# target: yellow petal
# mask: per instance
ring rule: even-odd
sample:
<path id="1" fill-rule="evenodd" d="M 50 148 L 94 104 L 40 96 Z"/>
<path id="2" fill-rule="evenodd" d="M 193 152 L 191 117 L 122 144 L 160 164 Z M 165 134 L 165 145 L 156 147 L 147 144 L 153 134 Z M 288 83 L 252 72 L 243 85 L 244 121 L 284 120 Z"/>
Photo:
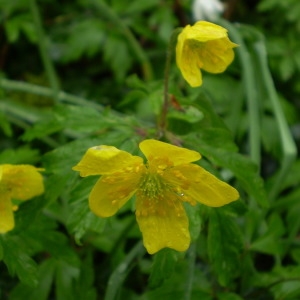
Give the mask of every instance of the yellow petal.
<path id="1" fill-rule="evenodd" d="M 202 85 L 202 75 L 198 61 L 198 56 L 197 49 L 194 49 L 188 46 L 188 44 L 184 44 L 181 50 L 180 51 L 180 46 L 178 42 L 176 49 L 176 62 L 178 67 L 181 71 L 182 75 L 187 82 L 188 82 L 191 87 L 197 87 Z"/>
<path id="2" fill-rule="evenodd" d="M 195 200 L 199 202 L 208 206 L 215 207 L 222 206 L 238 199 L 239 198 L 239 194 L 237 190 L 226 183 L 220 180 L 216 177 L 201 167 L 197 165 L 193 164 L 185 165 L 178 166 L 164 173 L 164 179 L 171 183 L 173 186 L 177 186 L 182 188 L 182 193 L 186 196 L 190 197 Z M 184 185 L 182 184 L 184 181 Z"/>
<path id="3" fill-rule="evenodd" d="M 139 146 L 141 150 L 149 161 L 156 159 L 167 159 L 173 163 L 173 165 L 177 165 L 184 164 L 195 161 L 200 160 L 201 156 L 198 152 L 184 148 L 176 146 L 156 140 L 149 139 L 141 142 Z"/>
<path id="4" fill-rule="evenodd" d="M 237 45 L 233 43 L 227 38 L 224 38 L 219 40 L 209 41 L 199 48 L 198 53 L 199 65 L 201 65 L 201 68 L 211 73 L 220 73 L 225 71 L 227 67 L 231 64 L 234 58 L 234 53 L 233 48 Z"/>
<path id="5" fill-rule="evenodd" d="M 0 192 L 0 234 L 5 233 L 13 229 L 15 224 L 14 221 L 13 210 L 11 201 L 10 196 L 8 192 Z"/>
<path id="6" fill-rule="evenodd" d="M 139 170 L 135 169 L 127 170 L 127 172 L 117 172 L 111 175 L 103 176 L 98 181 L 92 190 L 89 198 L 89 202 L 90 208 L 97 216 L 104 217 L 108 217 L 113 215 L 132 197 L 135 192 L 137 188 L 143 171 L 145 167 L 142 165 Z"/>
<path id="7" fill-rule="evenodd" d="M 133 156 L 129 153 L 125 151 L 120 150 L 112 146 L 100 145 L 102 146 L 96 146 L 88 149 L 86 153 L 78 164 L 71 169 L 79 171 L 81 176 L 83 177 L 91 175 L 101 175 L 110 174 L 127 166 L 137 163 L 142 163 L 142 158 L 135 156 Z"/>
<path id="8" fill-rule="evenodd" d="M 161 249 L 166 247 L 174 249 L 178 251 L 185 251 L 189 247 L 190 241 L 190 236 L 188 228 L 188 219 L 181 202 L 178 200 L 177 196 L 169 191 L 167 191 L 157 198 L 152 198 L 147 197 L 138 190 L 136 204 L 136 218 L 143 236 L 143 243 L 149 254 L 155 253 Z"/>
<path id="9" fill-rule="evenodd" d="M 30 165 L 15 165 L 3 164 L 2 167 L 2 176 L 1 183 L 2 187 L 10 191 L 11 198 L 21 200 L 27 200 L 38 195 L 42 194 L 44 191 L 43 178 L 39 171 L 43 170 L 34 167 Z"/>
<path id="10" fill-rule="evenodd" d="M 182 32 L 185 32 L 186 36 L 186 39 L 191 39 L 196 40 L 200 42 L 205 42 L 209 41 L 223 38 L 227 36 L 227 29 L 213 23 L 205 21 L 198 21 L 192 26 L 187 25 L 183 30 Z"/>

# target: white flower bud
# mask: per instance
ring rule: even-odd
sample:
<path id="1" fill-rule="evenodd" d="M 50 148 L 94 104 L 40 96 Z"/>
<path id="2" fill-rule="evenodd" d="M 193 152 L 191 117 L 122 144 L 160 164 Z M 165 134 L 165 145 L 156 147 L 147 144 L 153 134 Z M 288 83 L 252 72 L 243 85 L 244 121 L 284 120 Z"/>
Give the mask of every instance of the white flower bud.
<path id="1" fill-rule="evenodd" d="M 208 20 L 212 21 L 219 17 L 224 11 L 225 7 L 224 3 L 218 0 L 194 0 L 192 9 L 193 13 L 193 18 L 194 16 L 195 21 L 200 20 Z"/>

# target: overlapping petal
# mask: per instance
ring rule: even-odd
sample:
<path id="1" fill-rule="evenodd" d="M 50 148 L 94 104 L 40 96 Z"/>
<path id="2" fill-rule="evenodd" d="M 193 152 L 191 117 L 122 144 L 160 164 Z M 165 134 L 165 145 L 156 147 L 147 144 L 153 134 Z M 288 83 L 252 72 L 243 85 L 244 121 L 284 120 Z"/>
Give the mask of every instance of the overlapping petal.
<path id="1" fill-rule="evenodd" d="M 197 87 L 202 85 L 202 74 L 200 70 L 202 62 L 199 61 L 199 57 L 197 51 L 197 49 L 190 48 L 187 44 L 184 44 L 181 52 L 177 51 L 176 59 L 178 68 L 179 68 L 185 80 L 189 83 L 191 87 Z"/>
<path id="2" fill-rule="evenodd" d="M 43 179 L 41 174 L 38 172 L 42 170 L 30 165 L 15 165 L 3 164 L 2 167 L 2 175 L 1 184 L 3 188 L 9 191 L 11 198 L 22 200 L 27 200 L 38 195 L 42 194 L 44 191 Z"/>
<path id="3" fill-rule="evenodd" d="M 89 148 L 79 163 L 71 169 L 79 172 L 82 177 L 93 175 L 102 175 L 111 174 L 127 166 L 137 163 L 141 163 L 142 161 L 141 157 L 131 155 L 131 154 L 125 151 L 120 150 L 112 146 L 101 145 Z"/>
<path id="4" fill-rule="evenodd" d="M 239 194 L 237 190 L 208 172 L 200 166 L 193 164 L 185 165 L 178 166 L 166 172 L 165 179 L 173 185 L 176 186 L 183 186 L 182 193 L 183 191 L 184 195 L 190 197 L 200 203 L 213 207 L 217 207 L 222 206 L 238 199 L 239 198 Z M 182 182 L 189 183 L 184 186 L 182 184 Z"/>
<path id="5" fill-rule="evenodd" d="M 178 251 L 185 251 L 189 247 L 190 241 L 190 236 L 188 228 L 188 219 L 182 204 L 176 195 L 170 191 L 167 190 L 155 199 L 147 197 L 141 192 L 137 192 L 136 207 L 136 216 L 138 224 L 143 236 L 143 241 L 148 253 L 152 254 L 155 253 L 161 249 L 166 247 L 174 249 Z"/>
<path id="6" fill-rule="evenodd" d="M 14 227 L 14 219 L 12 205 L 10 195 L 8 192 L 5 192 L 1 191 L 0 194 L 0 234 L 5 233 L 13 229 Z"/>
<path id="7" fill-rule="evenodd" d="M 118 172 L 114 174 L 106 176 L 102 176 L 98 181 L 92 190 L 89 197 L 89 204 L 92 211 L 97 215 L 101 217 L 108 217 L 114 215 L 133 195 L 137 190 L 141 175 L 145 167 L 142 164 L 138 169 L 135 165 L 131 170 L 127 170 L 127 172 Z"/>
<path id="8" fill-rule="evenodd" d="M 199 66 L 204 70 L 211 73 L 220 73 L 225 71 L 227 67 L 231 64 L 234 58 L 234 52 L 232 49 L 235 45 L 227 37 L 222 39 L 217 40 L 209 41 L 199 48 L 198 52 L 199 62 Z"/>
<path id="9" fill-rule="evenodd" d="M 184 148 L 176 146 L 156 140 L 152 139 L 148 139 L 141 142 L 139 145 L 139 147 L 150 163 L 154 159 L 159 158 L 163 159 L 165 158 L 172 162 L 174 166 L 191 162 L 199 160 L 201 156 L 198 152 Z"/>
<path id="10" fill-rule="evenodd" d="M 188 39 L 196 40 L 200 42 L 205 42 L 213 40 L 221 39 L 225 37 L 227 37 L 227 29 L 225 29 L 225 28 L 210 22 L 204 21 L 197 21 L 193 26 L 187 25 L 182 31 L 186 34 L 185 38 Z"/>

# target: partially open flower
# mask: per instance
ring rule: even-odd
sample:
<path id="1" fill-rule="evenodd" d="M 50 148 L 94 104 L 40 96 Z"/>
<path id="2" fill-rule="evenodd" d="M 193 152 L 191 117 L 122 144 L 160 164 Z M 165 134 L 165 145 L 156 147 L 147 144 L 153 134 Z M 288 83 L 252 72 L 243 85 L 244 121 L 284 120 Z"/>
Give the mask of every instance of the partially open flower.
<path id="1" fill-rule="evenodd" d="M 197 87 L 202 85 L 202 78 L 201 69 L 211 73 L 220 73 L 226 70 L 226 68 L 230 65 L 234 58 L 234 53 L 233 48 L 237 46 L 237 45 L 229 40 L 226 29 L 222 27 L 212 23 L 204 21 L 199 21 L 192 26 L 187 25 L 178 36 L 178 39 L 176 47 L 176 59 L 177 65 L 186 81 L 193 87 Z"/>
<path id="2" fill-rule="evenodd" d="M 150 139 L 140 143 L 139 147 L 147 159 L 146 163 L 139 157 L 111 146 L 98 146 L 90 148 L 78 164 L 72 169 L 80 172 L 80 176 L 102 175 L 94 187 L 89 197 L 89 204 L 92 211 L 100 217 L 108 217 L 113 215 L 136 193 L 136 218 L 143 236 L 144 244 L 148 252 L 152 254 L 165 247 L 172 248 L 179 251 L 185 251 L 190 245 L 190 236 L 188 226 L 189 222 L 182 202 L 187 202 L 194 206 L 197 202 L 210 206 L 216 207 L 224 205 L 238 199 L 239 195 L 235 189 L 206 171 L 202 167 L 191 163 L 198 160 L 202 157 L 198 152 Z"/>
<path id="3" fill-rule="evenodd" d="M 0 166 L 0 233 L 5 233 L 13 229 L 15 224 L 14 221 L 13 211 L 17 210 L 17 206 L 12 203 L 12 199 L 24 201 L 32 198 L 43 193 L 44 191 L 43 179 L 39 171 L 42 169 L 38 169 L 33 166 L 29 165 L 16 165 L 4 164 Z"/>

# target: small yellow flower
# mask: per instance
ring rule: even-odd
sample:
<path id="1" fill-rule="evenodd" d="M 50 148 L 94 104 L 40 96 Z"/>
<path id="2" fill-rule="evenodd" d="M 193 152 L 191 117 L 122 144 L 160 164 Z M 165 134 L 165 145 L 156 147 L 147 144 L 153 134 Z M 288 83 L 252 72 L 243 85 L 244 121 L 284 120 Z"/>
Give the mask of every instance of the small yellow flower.
<path id="1" fill-rule="evenodd" d="M 211 73 L 222 73 L 230 65 L 234 58 L 234 53 L 233 48 L 237 46 L 237 45 L 229 40 L 226 29 L 222 27 L 212 23 L 204 21 L 199 21 L 192 26 L 188 25 L 182 30 L 178 37 L 176 48 L 176 59 L 177 65 L 186 81 L 190 84 L 191 87 L 197 87 L 202 85 L 202 78 L 201 69 Z"/>
<path id="2" fill-rule="evenodd" d="M 239 198 L 238 192 L 232 187 L 209 173 L 199 166 L 190 162 L 200 160 L 201 156 L 198 152 L 150 139 L 140 143 L 139 147 L 147 159 L 145 165 L 142 158 L 110 146 L 103 145 L 89 148 L 79 163 L 72 169 L 80 172 L 80 176 L 102 175 L 92 190 L 89 196 L 89 204 L 92 211 L 100 217 L 108 217 L 113 215 L 136 193 L 136 218 L 143 236 L 144 244 L 148 252 L 152 254 L 165 247 L 173 248 L 178 251 L 185 251 L 190 245 L 190 236 L 188 228 L 188 220 L 182 202 L 187 202 L 194 205 L 198 202 L 214 207 L 222 206 Z"/>
<path id="3" fill-rule="evenodd" d="M 42 169 L 38 169 L 33 166 L 29 165 L 16 165 L 4 164 L 0 166 L 0 233 L 5 233 L 13 229 L 15 224 L 14 221 L 13 211 L 18 209 L 18 207 L 12 203 L 12 199 L 24 201 L 41 194 L 44 192 L 43 179 L 39 171 Z"/>

